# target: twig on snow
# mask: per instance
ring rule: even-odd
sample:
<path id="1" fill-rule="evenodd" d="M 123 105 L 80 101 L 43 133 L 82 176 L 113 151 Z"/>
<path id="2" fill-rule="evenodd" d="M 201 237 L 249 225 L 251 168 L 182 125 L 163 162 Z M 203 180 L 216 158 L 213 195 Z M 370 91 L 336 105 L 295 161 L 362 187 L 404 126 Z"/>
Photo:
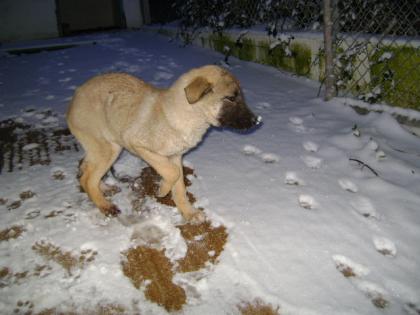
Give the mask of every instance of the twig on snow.
<path id="1" fill-rule="evenodd" d="M 349 161 L 354 161 L 362 165 L 362 170 L 363 168 L 363 167 L 367 167 L 374 175 L 379 176 L 379 174 L 372 168 L 368 165 L 362 161 L 354 158 L 349 158 Z"/>

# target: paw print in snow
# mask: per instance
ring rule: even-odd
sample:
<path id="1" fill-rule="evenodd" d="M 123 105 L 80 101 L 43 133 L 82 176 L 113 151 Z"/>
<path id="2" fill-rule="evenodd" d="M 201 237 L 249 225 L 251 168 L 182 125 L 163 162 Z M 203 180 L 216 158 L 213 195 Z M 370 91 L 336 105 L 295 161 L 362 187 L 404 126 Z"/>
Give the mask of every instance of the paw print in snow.
<path id="1" fill-rule="evenodd" d="M 266 163 L 274 163 L 279 161 L 279 157 L 276 154 L 272 153 L 264 153 L 260 155 L 261 159 Z"/>
<path id="2" fill-rule="evenodd" d="M 308 156 L 310 155 L 302 157 L 303 161 L 308 168 L 317 169 L 319 169 L 322 165 L 323 160 L 322 159 L 315 156 Z"/>
<path id="3" fill-rule="evenodd" d="M 301 118 L 293 116 L 295 117 L 289 117 L 289 121 L 295 130 L 296 132 L 301 133 L 305 133 L 307 130 L 305 126 L 303 124 L 303 120 Z"/>
<path id="4" fill-rule="evenodd" d="M 259 102 L 258 104 L 257 102 L 256 108 L 260 110 L 263 110 L 271 108 L 271 104 L 267 102 Z"/>
<path id="5" fill-rule="evenodd" d="M 34 306 L 33 302 L 29 301 L 23 301 L 19 300 L 16 304 L 16 308 L 14 309 L 14 313 L 17 314 L 32 314 L 32 309 L 33 311 Z"/>
<path id="6" fill-rule="evenodd" d="M 356 283 L 357 288 L 365 294 L 371 301 L 374 306 L 381 309 L 384 309 L 388 307 L 390 303 L 387 297 L 388 295 L 386 291 L 383 288 L 376 284 L 371 282 L 365 281 L 361 281 Z"/>
<path id="7" fill-rule="evenodd" d="M 245 145 L 242 150 L 242 152 L 246 155 L 257 155 L 261 154 L 261 150 L 254 146 L 250 145 Z"/>
<path id="8" fill-rule="evenodd" d="M 295 172 L 287 171 L 285 177 L 285 184 L 290 185 L 295 185 L 297 186 L 304 185 L 304 181 L 299 178 Z"/>
<path id="9" fill-rule="evenodd" d="M 397 250 L 395 244 L 390 240 L 386 238 L 382 237 L 375 237 L 374 236 L 373 241 L 375 247 L 378 252 L 385 256 L 394 257 L 396 256 Z"/>
<path id="10" fill-rule="evenodd" d="M 60 181 L 65 179 L 66 175 L 64 169 L 58 168 L 53 168 L 51 171 L 51 178 L 55 180 L 59 180 Z"/>
<path id="11" fill-rule="evenodd" d="M 362 196 L 359 196 L 359 197 L 351 201 L 350 204 L 359 214 L 367 218 L 378 218 L 378 215 L 376 210 L 370 199 L 367 198 Z"/>
<path id="12" fill-rule="evenodd" d="M 338 182 L 341 188 L 344 190 L 355 193 L 358 191 L 358 187 L 349 179 L 345 178 L 342 178 L 338 180 Z"/>
<path id="13" fill-rule="evenodd" d="M 299 195 L 298 200 L 300 206 L 305 209 L 312 209 L 316 208 L 316 204 L 315 200 L 312 196 L 304 194 L 300 194 L 302 195 Z"/>
<path id="14" fill-rule="evenodd" d="M 336 266 L 337 270 L 343 274 L 346 278 L 357 277 L 359 277 L 367 275 L 370 271 L 368 268 L 360 264 L 353 261 L 345 256 L 341 255 L 334 255 L 332 258 Z"/>
<path id="15" fill-rule="evenodd" d="M 301 118 L 294 116 L 292 117 L 290 117 L 289 120 L 292 124 L 298 126 L 303 124 L 303 120 Z"/>
<path id="16" fill-rule="evenodd" d="M 307 141 L 303 143 L 303 146 L 306 151 L 311 152 L 317 152 L 319 148 L 317 144 L 311 141 Z"/>
<path id="17" fill-rule="evenodd" d="M 250 145 L 245 145 L 242 150 L 242 151 L 245 155 L 252 156 L 257 156 L 261 158 L 265 163 L 274 163 L 279 161 L 279 156 L 273 153 L 263 153 L 261 150 L 254 146 Z"/>

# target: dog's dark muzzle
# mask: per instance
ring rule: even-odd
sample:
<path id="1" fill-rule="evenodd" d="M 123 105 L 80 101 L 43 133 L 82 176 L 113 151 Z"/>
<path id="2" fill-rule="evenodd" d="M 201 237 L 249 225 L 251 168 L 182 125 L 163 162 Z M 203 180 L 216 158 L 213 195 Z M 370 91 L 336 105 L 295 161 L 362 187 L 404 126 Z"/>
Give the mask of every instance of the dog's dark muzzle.
<path id="1" fill-rule="evenodd" d="M 225 103 L 222 107 L 219 117 L 219 122 L 221 127 L 226 127 L 235 129 L 240 130 L 246 130 L 251 128 L 260 124 L 262 120 L 262 118 L 253 114 L 249 108 L 247 107 L 245 103 L 239 103 L 233 104 Z"/>

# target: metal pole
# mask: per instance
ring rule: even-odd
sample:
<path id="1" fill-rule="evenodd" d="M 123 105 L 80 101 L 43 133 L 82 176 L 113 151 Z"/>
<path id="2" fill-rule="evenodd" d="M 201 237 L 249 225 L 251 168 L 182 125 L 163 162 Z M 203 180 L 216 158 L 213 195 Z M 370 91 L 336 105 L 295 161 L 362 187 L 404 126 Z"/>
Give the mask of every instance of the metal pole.
<path id="1" fill-rule="evenodd" d="M 327 101 L 331 99 L 335 96 L 335 91 L 334 87 L 335 81 L 334 73 L 333 52 L 333 32 L 332 9 L 332 4 L 333 0 L 323 0 L 324 14 L 324 38 L 325 60 L 325 100 Z"/>

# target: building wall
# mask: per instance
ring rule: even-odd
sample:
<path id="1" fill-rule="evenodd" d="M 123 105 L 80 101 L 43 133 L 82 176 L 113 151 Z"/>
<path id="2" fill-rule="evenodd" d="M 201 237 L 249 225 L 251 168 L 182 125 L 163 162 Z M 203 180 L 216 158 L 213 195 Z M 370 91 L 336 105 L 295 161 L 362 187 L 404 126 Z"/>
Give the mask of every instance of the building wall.
<path id="1" fill-rule="evenodd" d="M 142 26 L 144 24 L 143 17 L 139 0 L 123 0 L 123 7 L 126 20 L 126 24 L 127 28 L 138 28 Z"/>
<path id="2" fill-rule="evenodd" d="M 64 34 L 67 35 L 73 32 L 87 30 L 113 28 L 112 27 L 120 26 L 114 13 L 116 8 L 113 7 L 114 0 L 58 0 L 58 3 L 60 15 L 60 23 L 65 27 Z"/>
<path id="3" fill-rule="evenodd" d="M 4 42 L 20 40 L 51 38 L 60 36 L 57 19 L 56 10 L 57 0 L 0 0 L 0 42 Z M 78 14 L 68 17 L 69 21 L 78 28 L 82 30 L 93 25 L 100 25 L 104 27 L 115 25 L 117 20 L 115 8 L 111 8 L 112 5 L 110 0 L 104 0 L 101 5 L 106 6 L 109 10 L 102 10 L 102 14 L 92 15 L 87 16 L 82 14 Z M 120 0 L 122 5 L 128 28 L 137 28 L 145 24 L 144 18 L 148 15 L 142 12 L 149 0 Z M 77 4 L 86 5 L 91 1 L 75 0 L 71 10 L 65 12 L 66 14 L 74 12 Z M 64 15 L 64 20 L 68 16 Z M 74 16 L 79 17 L 74 20 Z M 67 21 L 60 21 L 62 23 Z"/>
<path id="4" fill-rule="evenodd" d="M 0 41 L 9 41 L 27 39 L 34 39 L 55 37 L 59 36 L 58 32 L 57 21 L 55 11 L 55 0 L 0 0 Z"/>

